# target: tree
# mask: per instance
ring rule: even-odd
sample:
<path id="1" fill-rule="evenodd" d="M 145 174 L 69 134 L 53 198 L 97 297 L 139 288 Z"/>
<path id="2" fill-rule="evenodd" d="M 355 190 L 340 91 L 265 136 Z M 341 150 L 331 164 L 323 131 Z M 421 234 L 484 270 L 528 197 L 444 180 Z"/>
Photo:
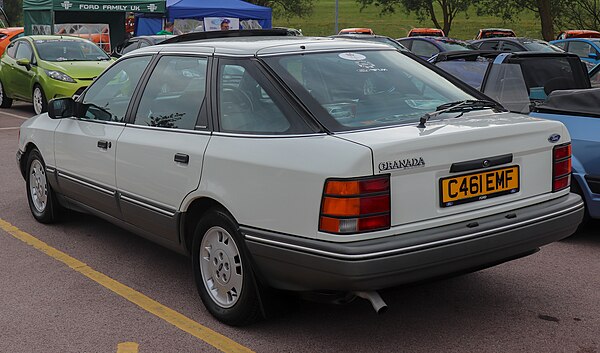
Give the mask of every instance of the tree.
<path id="1" fill-rule="evenodd" d="M 264 6 L 272 8 L 274 17 L 283 17 L 287 18 L 296 17 L 306 17 L 312 14 L 313 6 L 314 6 L 313 1 L 315 0 L 247 0 L 247 1 L 256 5 Z"/>
<path id="2" fill-rule="evenodd" d="M 600 30 L 600 3 L 596 0 L 573 0 L 570 4 L 570 10 L 565 12 L 555 20 L 556 23 L 563 28 L 584 29 Z"/>
<path id="3" fill-rule="evenodd" d="M 435 27 L 443 30 L 447 36 L 450 32 L 452 23 L 457 14 L 461 12 L 466 12 L 469 7 L 475 0 L 356 0 L 364 8 L 369 5 L 374 5 L 381 8 L 381 14 L 394 13 L 397 7 L 401 7 L 405 12 L 410 13 L 414 12 L 419 20 L 430 19 Z"/>
<path id="4" fill-rule="evenodd" d="M 3 2 L 4 6 L 4 10 L 7 16 L 11 26 L 15 26 L 22 25 L 23 19 L 22 20 L 23 11 L 23 7 L 22 0 L 4 0 Z"/>
<path id="5" fill-rule="evenodd" d="M 554 27 L 560 15 L 571 10 L 573 0 L 478 0 L 476 3 L 478 14 L 486 14 L 499 16 L 506 20 L 511 20 L 525 10 L 529 10 L 534 12 L 539 16 L 542 32 L 542 37 L 546 40 L 550 40 L 554 39 Z"/>

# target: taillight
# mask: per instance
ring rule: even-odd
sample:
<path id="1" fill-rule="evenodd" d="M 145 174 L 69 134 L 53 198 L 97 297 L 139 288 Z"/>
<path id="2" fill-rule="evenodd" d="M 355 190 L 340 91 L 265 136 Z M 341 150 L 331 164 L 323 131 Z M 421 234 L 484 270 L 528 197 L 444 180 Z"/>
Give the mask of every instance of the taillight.
<path id="1" fill-rule="evenodd" d="M 571 160 L 572 148 L 570 143 L 569 143 L 553 147 L 553 180 L 552 191 L 555 192 L 562 190 L 570 186 L 571 178 Z"/>
<path id="2" fill-rule="evenodd" d="M 337 234 L 348 234 L 387 229 L 390 228 L 390 182 L 389 175 L 349 179 L 330 179 L 326 181 L 322 199 L 319 226 L 319 231 Z"/>

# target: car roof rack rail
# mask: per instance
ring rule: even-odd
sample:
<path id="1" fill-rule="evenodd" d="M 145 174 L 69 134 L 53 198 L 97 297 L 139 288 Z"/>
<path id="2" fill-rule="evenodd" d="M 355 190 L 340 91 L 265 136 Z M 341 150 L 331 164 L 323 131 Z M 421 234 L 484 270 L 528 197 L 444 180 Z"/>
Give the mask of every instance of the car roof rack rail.
<path id="1" fill-rule="evenodd" d="M 176 36 L 159 43 L 159 45 L 163 44 L 180 43 L 200 40 L 224 38 L 239 37 L 266 36 L 287 36 L 289 32 L 285 29 L 250 29 L 248 30 L 238 30 L 216 31 L 196 32 L 192 32 Z"/>

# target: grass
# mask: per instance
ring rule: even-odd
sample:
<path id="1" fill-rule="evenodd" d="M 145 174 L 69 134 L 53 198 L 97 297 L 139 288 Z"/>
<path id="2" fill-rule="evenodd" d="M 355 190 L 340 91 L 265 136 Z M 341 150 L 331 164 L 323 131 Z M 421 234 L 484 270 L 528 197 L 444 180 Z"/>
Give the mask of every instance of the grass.
<path id="1" fill-rule="evenodd" d="M 339 0 L 338 23 L 338 29 L 353 27 L 365 27 L 372 28 L 376 34 L 386 35 L 395 38 L 404 37 L 409 30 L 414 27 L 433 27 L 433 23 L 429 20 L 419 22 L 414 14 L 407 14 L 399 7 L 394 14 L 380 16 L 378 6 L 369 6 L 360 12 L 360 5 L 354 0 Z M 470 9 L 467 15 L 463 13 L 458 14 L 452 24 L 450 36 L 461 39 L 473 39 L 480 28 L 499 27 L 510 28 L 516 31 L 517 35 L 526 37 L 541 38 L 540 23 L 533 12 L 525 12 L 512 22 L 504 22 L 500 19 L 492 16 L 477 16 L 474 9 Z M 314 10 L 310 17 L 304 18 L 295 17 L 290 19 L 276 18 L 272 21 L 274 26 L 292 27 L 302 29 L 304 35 L 317 36 L 322 36 L 334 34 L 335 20 L 335 0 L 315 0 Z"/>

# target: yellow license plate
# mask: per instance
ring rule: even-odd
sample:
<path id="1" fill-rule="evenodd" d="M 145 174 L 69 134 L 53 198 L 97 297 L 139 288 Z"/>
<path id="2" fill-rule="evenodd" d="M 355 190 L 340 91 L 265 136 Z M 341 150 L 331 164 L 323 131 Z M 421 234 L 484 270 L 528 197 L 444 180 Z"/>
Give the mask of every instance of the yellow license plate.
<path id="1" fill-rule="evenodd" d="M 482 172 L 444 178 L 440 179 L 440 203 L 441 207 L 448 207 L 469 202 L 477 201 L 513 193 L 518 192 L 520 187 L 519 172 L 519 166 L 511 166 Z"/>

